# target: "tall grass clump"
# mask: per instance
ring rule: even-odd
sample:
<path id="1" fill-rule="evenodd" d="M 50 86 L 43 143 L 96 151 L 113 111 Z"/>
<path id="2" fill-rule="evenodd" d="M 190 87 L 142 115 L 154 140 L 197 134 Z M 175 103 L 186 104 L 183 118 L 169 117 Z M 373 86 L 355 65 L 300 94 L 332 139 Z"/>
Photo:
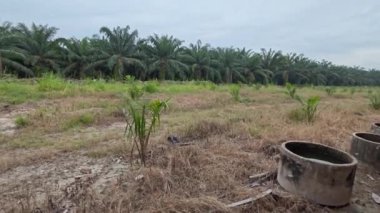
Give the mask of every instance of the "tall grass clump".
<path id="1" fill-rule="evenodd" d="M 241 86 L 239 85 L 232 85 L 230 88 L 230 93 L 235 101 L 240 102 L 241 98 L 240 96 L 240 92 Z"/>
<path id="2" fill-rule="evenodd" d="M 256 90 L 260 90 L 262 88 L 262 84 L 258 83 L 256 83 L 254 87 L 255 87 Z"/>
<path id="3" fill-rule="evenodd" d="M 124 109 L 124 113 L 127 125 L 126 124 L 125 134 L 128 139 L 132 141 L 131 158 L 133 155 L 134 149 L 136 148 L 139 158 L 144 166 L 146 165 L 146 157 L 148 149 L 149 142 L 151 134 L 160 123 L 160 118 L 162 111 L 168 107 L 168 100 L 164 101 L 158 100 L 154 100 L 148 103 L 143 103 L 131 102 L 127 108 L 128 109 Z"/>
<path id="4" fill-rule="evenodd" d="M 89 90 L 98 91 L 105 91 L 106 89 L 106 83 L 104 79 L 86 79 L 84 82 L 87 88 L 91 89 Z"/>
<path id="5" fill-rule="evenodd" d="M 41 91 L 45 92 L 50 91 L 60 91 L 65 89 L 67 84 L 64 79 L 63 79 L 56 75 L 52 73 L 45 73 L 42 78 L 38 80 L 38 90 Z"/>
<path id="6" fill-rule="evenodd" d="M 88 126 L 94 123 L 95 122 L 95 118 L 93 114 L 89 113 L 85 113 L 78 116 L 76 116 L 72 118 L 64 124 L 64 128 L 65 130 L 81 126 Z"/>
<path id="7" fill-rule="evenodd" d="M 333 87 L 326 87 L 325 90 L 328 96 L 332 96 L 336 91 L 337 90 Z"/>
<path id="8" fill-rule="evenodd" d="M 373 109 L 378 110 L 380 109 L 380 93 L 375 93 L 377 94 L 370 94 L 369 97 L 370 105 Z"/>
<path id="9" fill-rule="evenodd" d="M 211 91 L 215 91 L 217 89 L 217 85 L 215 83 L 211 82 L 210 83 L 209 81 L 208 86 Z"/>
<path id="10" fill-rule="evenodd" d="M 372 89 L 368 89 L 367 93 L 369 94 L 367 95 L 371 95 L 373 93 Z"/>
<path id="11" fill-rule="evenodd" d="M 350 93 L 352 97 L 355 93 L 356 91 L 356 88 L 355 87 L 351 87 L 350 89 Z"/>

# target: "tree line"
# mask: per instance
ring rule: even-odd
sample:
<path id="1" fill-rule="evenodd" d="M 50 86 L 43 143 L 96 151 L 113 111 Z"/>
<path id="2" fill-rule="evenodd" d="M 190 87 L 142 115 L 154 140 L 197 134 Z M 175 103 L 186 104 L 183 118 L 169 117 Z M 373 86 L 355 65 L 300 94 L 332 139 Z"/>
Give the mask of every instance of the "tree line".
<path id="1" fill-rule="evenodd" d="M 57 28 L 46 25 L 33 24 L 29 26 L 22 23 L 15 25 L 5 21 L 0 27 L 0 75 L 5 73 L 15 75 L 21 78 L 30 77 L 39 77 L 46 73 L 54 72 L 67 78 L 79 79 L 90 78 L 101 78 L 121 80 L 128 75 L 140 80 L 158 79 L 163 80 L 205 80 L 217 83 L 258 83 L 265 84 L 270 83 L 282 85 L 288 82 L 295 84 L 328 85 L 380 85 L 380 70 L 367 70 L 361 67 L 336 65 L 325 60 L 319 61 L 308 58 L 302 54 L 290 53 L 282 53 L 281 51 L 262 49 L 258 52 L 246 49 L 213 47 L 208 44 L 204 44 L 199 40 L 195 43 L 185 46 L 183 41 L 172 36 L 155 34 L 146 38 L 139 38 L 137 30 L 131 30 L 129 26 L 112 28 L 104 27 L 100 28 L 99 34 L 81 39 L 71 38 L 56 38 Z"/>

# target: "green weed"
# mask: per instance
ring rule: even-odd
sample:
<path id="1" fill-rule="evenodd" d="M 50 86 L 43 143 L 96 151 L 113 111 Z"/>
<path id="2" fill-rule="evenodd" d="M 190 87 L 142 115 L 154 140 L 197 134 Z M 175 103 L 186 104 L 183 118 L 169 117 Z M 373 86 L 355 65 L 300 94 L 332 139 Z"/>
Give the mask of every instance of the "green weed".
<path id="1" fill-rule="evenodd" d="M 65 89 L 66 87 L 66 81 L 61 78 L 57 76 L 52 73 L 45 73 L 42 78 L 38 80 L 38 90 L 41 91 L 45 92 L 50 91 L 60 91 Z"/>
<path id="2" fill-rule="evenodd" d="M 70 119 L 69 121 L 65 123 L 64 128 L 65 130 L 81 126 L 88 126 L 94 123 L 95 119 L 93 114 L 89 113 L 85 113 L 83 114 Z"/>
<path id="3" fill-rule="evenodd" d="M 21 116 L 17 116 L 15 120 L 15 123 L 18 128 L 21 128 L 26 126 L 30 123 L 29 122 L 26 118 Z"/>

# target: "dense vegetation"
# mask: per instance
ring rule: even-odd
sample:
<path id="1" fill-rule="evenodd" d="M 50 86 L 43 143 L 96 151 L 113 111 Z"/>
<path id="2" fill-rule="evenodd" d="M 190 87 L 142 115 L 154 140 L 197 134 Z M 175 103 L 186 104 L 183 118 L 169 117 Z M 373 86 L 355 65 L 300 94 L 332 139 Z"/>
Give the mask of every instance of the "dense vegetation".
<path id="1" fill-rule="evenodd" d="M 181 40 L 167 35 L 154 35 L 147 38 L 139 38 L 137 30 L 131 30 L 128 26 L 124 28 L 119 27 L 112 29 L 101 27 L 99 35 L 79 40 L 74 38 L 55 38 L 58 28 L 33 24 L 30 28 L 24 24 L 13 25 L 7 22 L 0 25 L 0 75 L 11 74 L 21 77 L 39 77 L 48 72 L 53 72 L 68 78 L 82 79 L 89 78 L 123 79 L 128 76 L 141 80 L 155 79 L 166 80 L 206 80 L 218 83 L 259 83 L 264 84 L 271 83 L 283 85 L 289 82 L 295 84 L 330 85 L 380 85 L 380 72 L 376 70 L 366 70 L 360 67 L 352 67 L 336 65 L 324 60 L 318 61 L 310 59 L 301 54 L 290 53 L 285 54 L 280 51 L 261 49 L 260 53 L 245 49 L 212 47 L 199 41 L 186 47 Z"/>

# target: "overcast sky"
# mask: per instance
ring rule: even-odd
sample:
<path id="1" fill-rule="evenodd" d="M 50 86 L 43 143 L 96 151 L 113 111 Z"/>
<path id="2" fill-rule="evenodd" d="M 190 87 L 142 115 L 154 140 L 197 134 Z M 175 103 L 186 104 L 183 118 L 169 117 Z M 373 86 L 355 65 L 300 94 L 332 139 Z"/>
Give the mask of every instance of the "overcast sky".
<path id="1" fill-rule="evenodd" d="M 291 52 L 302 53 L 311 58 L 328 60 L 337 64 L 356 65 L 368 68 L 375 68 L 380 69 L 380 0 L 374 0 L 232 0 L 228 1 L 216 0 L 0 0 L 0 21 L 46 24 L 60 28 L 58 36 L 83 38 L 98 33 L 100 26 L 106 26 L 110 27 L 130 25 L 132 29 L 138 29 L 141 38 L 153 34 L 169 34 L 190 43 L 200 39 L 205 43 L 209 43 L 213 46 L 230 47 L 245 47 L 259 52 L 260 48 L 271 48 L 285 52 Z"/>

